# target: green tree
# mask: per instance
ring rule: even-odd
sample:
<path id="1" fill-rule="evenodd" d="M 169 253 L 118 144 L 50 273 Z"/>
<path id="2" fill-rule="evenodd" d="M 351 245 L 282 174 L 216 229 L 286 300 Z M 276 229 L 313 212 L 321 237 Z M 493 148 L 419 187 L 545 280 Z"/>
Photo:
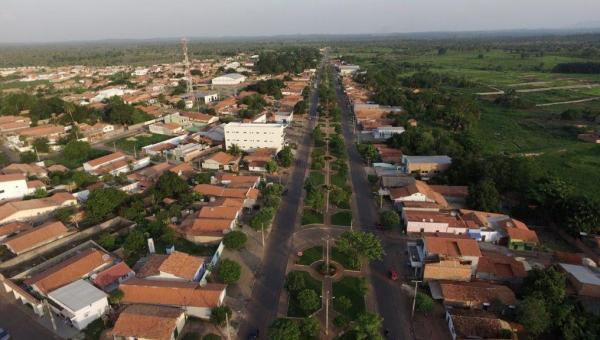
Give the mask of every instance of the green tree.
<path id="1" fill-rule="evenodd" d="M 472 209 L 484 211 L 497 212 L 500 207 L 500 195 L 493 180 L 491 179 L 484 179 L 469 187 L 469 195 L 467 198 L 467 205 Z"/>
<path id="2" fill-rule="evenodd" d="M 35 153 L 31 151 L 27 151 L 25 152 L 21 152 L 20 155 L 20 162 L 23 163 L 32 163 L 37 161 L 37 157 Z"/>
<path id="3" fill-rule="evenodd" d="M 128 264 L 135 261 L 135 257 L 145 251 L 146 247 L 146 239 L 143 233 L 139 230 L 132 230 L 127 236 L 123 244 L 124 254 L 125 254 L 125 258 L 128 262 Z"/>
<path id="4" fill-rule="evenodd" d="M 227 151 L 227 153 L 232 154 L 230 155 L 238 156 L 242 154 L 242 150 L 240 148 L 237 144 L 232 144 Z"/>
<path id="5" fill-rule="evenodd" d="M 291 293 L 299 292 L 300 291 L 305 289 L 306 288 L 306 284 L 305 277 L 303 272 L 295 271 L 291 271 L 287 276 L 285 280 L 285 288 Z"/>
<path id="6" fill-rule="evenodd" d="M 86 216 L 92 223 L 96 223 L 102 221 L 112 215 L 116 210 L 127 198 L 127 194 L 120 190 L 115 188 L 99 188 L 101 189 L 96 189 L 91 192 L 85 206 Z"/>
<path id="7" fill-rule="evenodd" d="M 380 214 L 380 220 L 383 225 L 388 228 L 397 227 L 400 223 L 400 218 L 397 212 L 390 210 L 386 210 Z"/>
<path id="8" fill-rule="evenodd" d="M 305 339 L 308 338 L 318 338 L 320 333 L 320 324 L 318 320 L 313 317 L 309 317 L 302 320 L 300 327 L 300 328 L 302 335 Z"/>
<path id="9" fill-rule="evenodd" d="M 211 323 L 212 323 L 220 327 L 224 326 L 226 322 L 226 315 L 230 320 L 232 315 L 232 311 L 228 306 L 222 305 L 212 308 L 210 318 Z"/>
<path id="10" fill-rule="evenodd" d="M 415 309 L 420 312 L 424 313 L 428 313 L 432 311 L 433 309 L 433 301 L 431 297 L 423 293 L 419 292 L 417 292 L 415 304 Z"/>
<path id="11" fill-rule="evenodd" d="M 224 283 L 228 284 L 232 284 L 237 282 L 240 278 L 241 274 L 241 266 L 236 262 L 232 260 L 228 259 L 223 259 L 220 263 L 218 269 L 218 275 Z"/>
<path id="12" fill-rule="evenodd" d="M 109 303 L 113 305 L 118 305 L 124 296 L 124 294 L 122 290 L 118 289 L 115 289 L 109 296 Z"/>
<path id="13" fill-rule="evenodd" d="M 263 208 L 250 219 L 249 224 L 253 229 L 257 230 L 268 229 L 273 218 L 275 212 L 273 208 Z"/>
<path id="14" fill-rule="evenodd" d="M 382 244 L 375 234 L 357 231 L 347 231 L 342 234 L 336 243 L 337 248 L 343 253 L 351 257 L 363 258 L 372 261 L 382 259 L 384 253 Z"/>
<path id="15" fill-rule="evenodd" d="M 0 152 L 0 167 L 4 167 L 10 163 L 10 161 L 4 152 Z"/>
<path id="16" fill-rule="evenodd" d="M 320 298 L 314 290 L 310 289 L 305 289 L 298 292 L 297 299 L 300 307 L 304 312 L 308 314 L 313 312 L 320 307 Z"/>
<path id="17" fill-rule="evenodd" d="M 48 138 L 44 137 L 40 137 L 42 138 L 36 138 L 33 142 L 33 146 L 38 153 L 48 153 L 50 149 L 49 144 Z"/>
<path id="18" fill-rule="evenodd" d="M 71 222 L 72 216 L 75 212 L 75 210 L 71 207 L 64 207 L 56 210 L 53 213 L 54 218 L 55 218 L 65 224 L 67 224 Z"/>
<path id="19" fill-rule="evenodd" d="M 241 231 L 235 230 L 226 234 L 223 239 L 223 244 L 229 249 L 238 250 L 242 249 L 247 241 L 247 238 L 246 234 Z"/>
<path id="20" fill-rule="evenodd" d="M 273 322 L 269 328 L 268 333 L 268 338 L 271 340 L 301 340 L 301 332 L 300 328 L 297 323 L 293 320 L 284 318 L 278 318 Z"/>
<path id="21" fill-rule="evenodd" d="M 383 319 L 379 316 L 375 314 L 366 312 L 358 316 L 351 329 L 354 331 L 357 340 L 381 340 L 382 338 L 379 332 Z"/>
<path id="22" fill-rule="evenodd" d="M 283 167 L 287 167 L 291 166 L 293 159 L 293 154 L 291 149 L 289 146 L 285 146 L 277 155 L 277 161 L 279 165 Z"/>
<path id="23" fill-rule="evenodd" d="M 66 159 L 75 164 L 80 164 L 85 161 L 89 158 L 92 151 L 90 144 L 86 142 L 73 140 L 67 143 L 64 148 L 62 154 L 63 158 Z"/>
<path id="24" fill-rule="evenodd" d="M 278 168 L 278 163 L 273 160 L 268 160 L 265 165 L 265 170 L 266 168 L 267 172 L 271 174 L 277 172 Z"/>
<path id="25" fill-rule="evenodd" d="M 337 307 L 338 310 L 346 311 L 351 309 L 352 307 L 352 302 L 348 297 L 344 296 L 340 296 L 336 298 L 334 302 Z"/>
<path id="26" fill-rule="evenodd" d="M 155 187 L 161 198 L 170 197 L 179 197 L 179 195 L 189 190 L 189 186 L 183 179 L 173 172 L 169 171 L 165 171 L 159 178 L 157 182 Z"/>
<path id="27" fill-rule="evenodd" d="M 194 179 L 197 184 L 210 184 L 211 182 L 211 178 L 213 175 L 213 173 L 207 172 L 199 172 L 194 175 Z"/>
<path id="28" fill-rule="evenodd" d="M 542 298 L 530 296 L 521 301 L 517 309 L 517 319 L 527 330 L 531 334 L 535 336 L 539 335 L 547 331 L 550 326 L 552 321 L 551 316 L 547 309 L 546 304 Z"/>
<path id="29" fill-rule="evenodd" d="M 116 236 L 106 232 L 105 232 L 100 235 L 98 240 L 98 244 L 104 248 L 109 251 L 113 251 L 115 249 L 116 243 Z"/>

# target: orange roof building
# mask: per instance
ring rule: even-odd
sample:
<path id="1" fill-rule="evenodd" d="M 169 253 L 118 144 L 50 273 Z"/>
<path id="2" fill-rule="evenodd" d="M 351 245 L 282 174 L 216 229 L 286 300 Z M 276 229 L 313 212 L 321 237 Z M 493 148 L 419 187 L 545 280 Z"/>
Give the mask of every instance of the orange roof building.
<path id="1" fill-rule="evenodd" d="M 193 282 L 188 282 L 149 280 L 135 278 L 121 284 L 120 288 L 124 295 L 121 302 L 125 304 L 139 304 L 178 307 L 183 308 L 188 315 L 206 319 L 210 318 L 211 309 L 221 305 L 225 296 L 226 290 L 226 285 L 221 284 L 209 283 L 203 286 Z"/>
<path id="2" fill-rule="evenodd" d="M 116 339 L 138 339 L 161 340 L 168 340 L 175 339 L 177 334 L 181 334 L 182 329 L 185 323 L 185 315 L 183 309 L 174 307 L 143 305 L 130 305 L 123 310 L 119 316 L 112 330 L 113 337 Z"/>
<path id="3" fill-rule="evenodd" d="M 68 228 L 61 222 L 57 221 L 58 222 L 51 222 L 22 232 L 4 241 L 4 245 L 12 252 L 17 255 L 21 254 L 57 240 L 69 234 Z"/>
<path id="4" fill-rule="evenodd" d="M 202 258 L 190 255 L 183 252 L 175 251 L 168 255 L 156 254 L 152 254 L 142 268 L 137 272 L 137 277 L 152 280 L 166 280 L 189 281 L 199 281 L 205 269 L 204 262 Z"/>
<path id="5" fill-rule="evenodd" d="M 34 290 L 43 295 L 70 283 L 86 277 L 107 267 L 112 263 L 112 259 L 110 255 L 95 248 L 90 248 L 55 265 L 35 275 L 24 281 L 27 285 L 31 286 Z"/>
<path id="6" fill-rule="evenodd" d="M 119 284 L 129 279 L 135 275 L 134 271 L 124 262 L 120 262 L 109 268 L 98 273 L 93 280 L 94 285 L 103 290 L 109 292 L 117 288 L 118 284 Z"/>

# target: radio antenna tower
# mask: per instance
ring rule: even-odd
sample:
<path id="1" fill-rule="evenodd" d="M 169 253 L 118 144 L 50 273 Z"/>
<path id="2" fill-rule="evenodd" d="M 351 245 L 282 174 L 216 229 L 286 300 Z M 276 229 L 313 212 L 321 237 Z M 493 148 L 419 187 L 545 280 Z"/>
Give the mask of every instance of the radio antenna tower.
<path id="1" fill-rule="evenodd" d="M 193 87 L 191 74 L 190 67 L 190 61 L 188 55 L 188 47 L 187 42 L 188 42 L 186 38 L 182 38 L 181 40 L 183 53 L 184 57 L 184 75 L 186 80 L 187 86 L 187 91 L 188 95 L 192 96 L 193 94 Z"/>

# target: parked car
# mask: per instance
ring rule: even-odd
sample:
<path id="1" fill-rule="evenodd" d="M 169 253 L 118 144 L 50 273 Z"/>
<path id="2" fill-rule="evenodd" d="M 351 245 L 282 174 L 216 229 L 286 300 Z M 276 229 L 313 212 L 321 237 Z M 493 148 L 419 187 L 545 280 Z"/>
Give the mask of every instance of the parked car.
<path id="1" fill-rule="evenodd" d="M 11 339 L 11 337 L 7 330 L 0 328 L 0 340 L 7 340 Z"/>
<path id="2" fill-rule="evenodd" d="M 393 269 L 389 269 L 389 278 L 393 281 L 399 280 L 398 279 L 398 275 L 397 271 L 396 271 Z"/>
<path id="3" fill-rule="evenodd" d="M 249 333 L 247 337 L 247 340 L 254 340 L 258 339 L 259 331 L 257 328 L 256 330 Z"/>

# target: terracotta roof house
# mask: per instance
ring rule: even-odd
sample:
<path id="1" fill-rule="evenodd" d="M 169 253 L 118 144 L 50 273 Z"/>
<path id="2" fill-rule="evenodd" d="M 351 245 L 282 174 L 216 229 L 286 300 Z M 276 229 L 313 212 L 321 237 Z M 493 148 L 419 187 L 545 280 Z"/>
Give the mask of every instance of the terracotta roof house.
<path id="1" fill-rule="evenodd" d="M 85 170 L 88 171 L 94 170 L 98 168 L 109 164 L 118 160 L 125 159 L 127 155 L 120 151 L 118 151 L 95 159 L 94 159 L 87 162 L 83 164 Z"/>
<path id="2" fill-rule="evenodd" d="M 135 272 L 124 262 L 120 262 L 98 273 L 94 276 L 93 281 L 94 285 L 106 292 L 110 292 L 116 289 L 120 283 L 124 282 L 131 278 L 135 276 Z"/>
<path id="3" fill-rule="evenodd" d="M 69 232 L 67 227 L 61 222 L 57 221 L 58 222 L 50 222 L 34 228 L 29 229 L 3 241 L 3 244 L 12 252 L 17 255 L 21 254 L 57 240 L 71 233 Z"/>
<path id="4" fill-rule="evenodd" d="M 76 205 L 77 201 L 72 194 L 64 192 L 58 192 L 49 197 L 20 201 L 7 202 L 0 206 L 0 223 L 6 223 L 15 221 L 42 220 L 46 218 L 52 212 L 62 207 Z"/>
<path id="5" fill-rule="evenodd" d="M 197 215 L 199 219 L 207 218 L 208 219 L 216 219 L 235 220 L 239 217 L 240 213 L 240 209 L 236 207 L 220 206 L 206 206 L 201 208 Z"/>
<path id="6" fill-rule="evenodd" d="M 414 209 L 402 210 L 402 220 L 404 223 L 405 228 L 408 233 L 445 233 L 461 235 L 462 234 L 468 234 L 471 229 L 479 231 L 480 225 L 474 221 L 466 220 L 451 212 L 445 211 L 435 211 L 422 209 L 418 210 Z"/>
<path id="7" fill-rule="evenodd" d="M 19 222 L 14 222 L 3 225 L 0 226 L 0 241 L 1 241 L 12 235 L 20 232 L 25 230 L 32 227 L 31 226 L 31 225 L 27 223 Z"/>
<path id="8" fill-rule="evenodd" d="M 45 296 L 47 293 L 77 280 L 88 277 L 92 274 L 97 272 L 107 267 L 112 263 L 112 259 L 110 255 L 104 252 L 94 248 L 90 248 L 63 261 L 25 280 L 25 283 L 33 288 L 33 290 Z"/>
<path id="9" fill-rule="evenodd" d="M 246 199 L 251 189 L 245 188 L 229 188 L 207 184 L 199 184 L 194 187 L 194 191 L 202 194 L 209 197 L 214 197 L 237 198 Z"/>
<path id="10" fill-rule="evenodd" d="M 524 264 L 513 257 L 497 253 L 487 252 L 483 252 L 483 256 L 479 260 L 477 269 L 476 278 L 489 281 L 506 283 L 517 284 L 521 282 L 523 278 L 527 276 Z"/>
<path id="11" fill-rule="evenodd" d="M 22 129 L 17 132 L 20 137 L 24 138 L 29 141 L 33 140 L 37 138 L 44 137 L 48 139 L 52 143 L 57 142 L 65 133 L 65 127 L 60 125 L 46 124 L 48 125 L 40 125 L 33 127 Z"/>
<path id="12" fill-rule="evenodd" d="M 260 181 L 260 176 L 250 176 L 238 175 L 227 173 L 220 173 L 217 177 L 220 181 L 220 183 L 230 188 L 255 188 Z"/>
<path id="13" fill-rule="evenodd" d="M 517 300 L 513 291 L 507 286 L 483 282 L 469 282 L 447 281 L 438 281 L 441 297 L 445 305 L 450 306 L 463 308 L 482 309 L 486 308 L 493 303 L 500 303 L 505 307 L 513 307 L 517 305 Z"/>
<path id="14" fill-rule="evenodd" d="M 163 280 L 186 281 L 200 281 L 205 271 L 205 264 L 202 258 L 194 256 L 178 251 L 175 251 L 169 255 L 155 254 L 151 254 L 142 268 L 137 273 L 137 278 L 144 278 L 150 280 Z"/>
<path id="15" fill-rule="evenodd" d="M 444 235 L 436 236 L 425 236 L 423 240 L 422 250 L 423 276 L 423 281 L 436 280 L 451 280 L 470 281 L 471 277 L 475 272 L 478 264 L 479 259 L 482 255 L 479 248 L 477 241 L 464 236 Z"/>
<path id="16" fill-rule="evenodd" d="M 69 170 L 68 168 L 63 165 L 59 164 L 54 164 L 52 165 L 47 167 L 47 171 L 50 172 L 62 172 L 60 173 L 68 172 Z"/>
<path id="17" fill-rule="evenodd" d="M 232 219 L 201 218 L 191 218 L 186 220 L 179 226 L 175 228 L 183 237 L 192 242 L 198 244 L 208 244 L 220 242 L 226 233 L 236 228 L 236 220 Z"/>
<path id="18" fill-rule="evenodd" d="M 423 181 L 417 180 L 413 183 L 406 186 L 389 189 L 390 197 L 395 203 L 400 203 L 404 201 L 420 201 L 433 202 L 443 207 L 447 207 L 448 203 L 442 195 L 434 190 L 426 183 Z"/>
<path id="19" fill-rule="evenodd" d="M 124 292 L 124 296 L 121 302 L 125 304 L 140 304 L 179 307 L 183 308 L 188 315 L 206 319 L 210 318 L 211 309 L 221 305 L 225 296 L 226 290 L 226 285 L 210 283 L 202 286 L 194 282 L 188 282 L 148 280 L 134 278 L 120 285 L 120 289 Z"/>
<path id="20" fill-rule="evenodd" d="M 185 324 L 185 314 L 183 309 L 174 307 L 143 305 L 130 305 L 123 310 L 119 316 L 111 332 L 114 340 L 136 339 L 159 340 L 172 340 L 176 339 L 178 334 L 180 334 Z"/>
<path id="21" fill-rule="evenodd" d="M 514 339 L 513 334 L 517 333 L 518 326 L 498 318 L 493 314 L 478 310 L 450 309 L 446 309 L 446 319 L 452 340 L 479 339 L 485 340 L 510 339 Z"/>
<path id="22" fill-rule="evenodd" d="M 239 167 L 239 163 L 241 158 L 240 156 L 234 156 L 224 152 L 220 151 L 207 158 L 203 161 L 201 166 L 203 169 L 216 170 L 234 171 L 238 171 Z"/>
<path id="23" fill-rule="evenodd" d="M 34 176 L 44 178 L 48 176 L 48 171 L 43 168 L 39 166 L 34 164 L 18 163 L 13 163 L 3 168 L 1 172 L 4 174 L 24 174 L 29 177 L 30 176 Z"/>
<path id="24" fill-rule="evenodd" d="M 520 221 L 511 218 L 507 218 L 507 219 L 497 222 L 500 227 L 505 231 L 508 237 L 508 248 L 516 250 L 532 250 L 536 248 L 539 244 L 539 240 L 537 236 L 536 232 L 528 228 L 526 224 Z"/>

